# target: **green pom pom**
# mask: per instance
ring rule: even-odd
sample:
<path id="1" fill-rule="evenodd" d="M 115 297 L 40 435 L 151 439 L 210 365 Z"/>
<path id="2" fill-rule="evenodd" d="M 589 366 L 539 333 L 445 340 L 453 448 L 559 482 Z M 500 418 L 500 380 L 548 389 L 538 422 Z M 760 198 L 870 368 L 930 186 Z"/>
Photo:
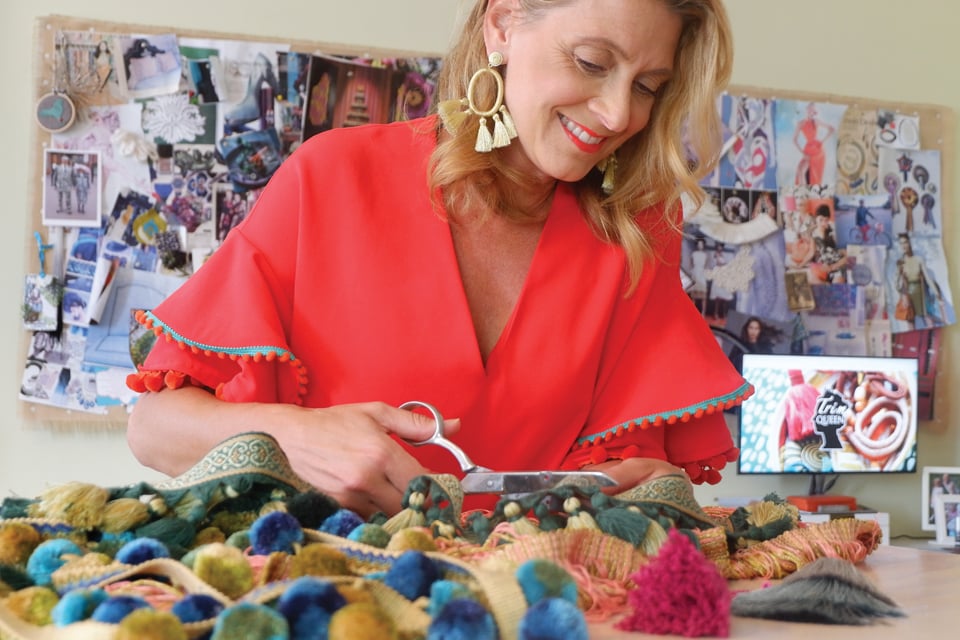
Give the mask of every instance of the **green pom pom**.
<path id="1" fill-rule="evenodd" d="M 360 525 L 351 531 L 347 537 L 349 539 L 360 543 L 379 548 L 385 549 L 389 543 L 392 535 L 381 525 L 368 522 Z"/>
<path id="2" fill-rule="evenodd" d="M 39 626 L 52 624 L 52 611 L 60 599 L 55 591 L 47 587 L 39 586 L 33 586 L 14 592 L 3 601 L 4 606 L 18 618 L 28 623 Z"/>
<path id="3" fill-rule="evenodd" d="M 289 640 L 290 635 L 288 622 L 281 614 L 267 606 L 250 603 L 240 603 L 225 610 L 218 616 L 210 640 Z"/>
<path id="4" fill-rule="evenodd" d="M 425 552 L 433 552 L 438 550 L 436 543 L 429 530 L 421 528 L 406 528 L 398 531 L 392 535 L 386 549 L 392 551 L 407 551 L 411 550 Z"/>
<path id="5" fill-rule="evenodd" d="M 183 625 L 175 615 L 167 611 L 148 609 L 139 609 L 130 613 L 119 624 L 113 640 L 188 640 L 188 635 Z"/>
<path id="6" fill-rule="evenodd" d="M 0 524 L 0 565 L 8 565 L 24 567 L 32 552 L 41 542 L 41 536 L 33 526 L 20 522 L 9 522 Z"/>
<path id="7" fill-rule="evenodd" d="M 289 571 L 290 577 L 315 576 L 350 576 L 352 572 L 349 567 L 347 557 L 344 553 L 332 546 L 320 543 L 314 543 L 302 548 L 297 554 L 289 559 Z"/>
<path id="8" fill-rule="evenodd" d="M 222 543 L 212 543 L 198 549 L 194 559 L 193 568 L 194 572 L 199 578 L 231 599 L 238 598 L 253 588 L 254 577 L 252 568 L 246 558 L 240 550 Z"/>
<path id="9" fill-rule="evenodd" d="M 331 617 L 328 629 L 328 640 L 398 640 L 399 636 L 396 626 L 389 616 L 377 605 L 365 602 L 350 603 L 337 610 Z"/>

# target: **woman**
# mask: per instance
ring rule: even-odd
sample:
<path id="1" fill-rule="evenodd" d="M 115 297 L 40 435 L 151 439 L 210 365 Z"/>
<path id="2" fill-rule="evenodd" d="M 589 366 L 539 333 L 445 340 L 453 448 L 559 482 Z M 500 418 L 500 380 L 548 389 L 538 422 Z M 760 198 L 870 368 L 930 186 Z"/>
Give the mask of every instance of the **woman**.
<path id="1" fill-rule="evenodd" d="M 914 253 L 910 236 L 901 232 L 898 236 L 898 242 L 902 255 L 896 262 L 897 274 L 897 290 L 909 300 L 909 307 L 912 311 L 908 316 L 902 319 L 909 323 L 912 328 L 918 328 L 918 319 L 923 321 L 919 328 L 929 327 L 935 323 L 930 317 L 928 307 L 931 293 L 942 306 L 943 299 L 939 286 L 931 276 L 923 259 Z"/>
<path id="2" fill-rule="evenodd" d="M 817 114 L 816 104 L 812 102 L 807 105 L 806 116 L 798 122 L 794 135 L 793 141 L 802 154 L 797 170 L 796 179 L 796 185 L 818 185 L 823 183 L 826 160 L 826 153 L 823 147 L 824 142 L 835 133 L 835 128 L 831 125 L 818 119 Z"/>
<path id="3" fill-rule="evenodd" d="M 680 285 L 680 188 L 701 195 L 697 182 L 711 168 L 720 136 L 714 99 L 731 72 L 730 32 L 723 8 L 717 0 L 478 0 L 445 63 L 437 94 L 445 117 L 327 131 L 308 140 L 277 170 L 249 215 L 207 263 L 144 321 L 165 335 L 129 384 L 142 392 L 129 422 L 128 441 L 140 461 L 170 474 L 182 473 L 216 443 L 240 431 L 272 432 L 303 479 L 360 513 L 395 512 L 412 477 L 429 472 L 460 472 L 450 454 L 436 447 L 411 448 L 398 439 L 422 440 L 432 433 L 432 419 L 396 408 L 408 399 L 432 402 L 448 418 L 444 429 L 480 464 L 502 470 L 594 468 L 604 470 L 624 488 L 683 468 L 698 481 L 719 481 L 719 469 L 736 454 L 720 410 L 739 401 L 751 389 L 729 364 Z M 687 121 L 696 132 L 698 169 L 692 171 L 680 135 Z M 500 109 L 497 80 L 502 72 L 504 110 Z"/>
<path id="4" fill-rule="evenodd" d="M 695 242 L 695 248 L 690 252 L 689 261 L 690 274 L 694 282 L 688 290 L 689 294 L 694 301 L 701 313 L 705 315 L 706 311 L 706 302 L 708 287 L 707 270 L 708 254 L 706 250 L 706 242 L 704 238 L 697 238 Z"/>

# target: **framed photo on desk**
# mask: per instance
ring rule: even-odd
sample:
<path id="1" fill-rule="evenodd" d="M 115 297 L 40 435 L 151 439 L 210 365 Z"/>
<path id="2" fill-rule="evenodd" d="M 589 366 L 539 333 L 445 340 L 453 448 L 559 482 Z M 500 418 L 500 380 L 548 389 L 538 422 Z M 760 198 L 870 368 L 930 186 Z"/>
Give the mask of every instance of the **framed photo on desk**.
<path id="1" fill-rule="evenodd" d="M 960 508 L 960 495 L 954 494 L 952 495 L 939 495 L 934 498 L 934 504 L 936 539 L 937 544 L 951 546 L 956 545 L 957 537 L 960 533 L 957 529 L 960 522 L 958 515 Z"/>
<path id="2" fill-rule="evenodd" d="M 947 496 L 960 495 L 960 467 L 922 467 L 922 529 L 928 531 L 937 531 L 934 508 L 936 497 L 942 495 Z"/>

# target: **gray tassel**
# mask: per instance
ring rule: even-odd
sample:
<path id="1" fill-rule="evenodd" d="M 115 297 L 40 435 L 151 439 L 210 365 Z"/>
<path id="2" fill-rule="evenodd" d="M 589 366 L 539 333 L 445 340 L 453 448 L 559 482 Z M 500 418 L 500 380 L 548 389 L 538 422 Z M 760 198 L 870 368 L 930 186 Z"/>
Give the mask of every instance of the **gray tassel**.
<path id="1" fill-rule="evenodd" d="M 881 592 L 848 561 L 835 558 L 820 558 L 787 577 L 777 585 L 735 595 L 731 604 L 731 614 L 737 616 L 770 619 L 784 621 L 850 625 L 870 625 L 882 618 L 901 617 L 907 616 L 893 600 Z"/>

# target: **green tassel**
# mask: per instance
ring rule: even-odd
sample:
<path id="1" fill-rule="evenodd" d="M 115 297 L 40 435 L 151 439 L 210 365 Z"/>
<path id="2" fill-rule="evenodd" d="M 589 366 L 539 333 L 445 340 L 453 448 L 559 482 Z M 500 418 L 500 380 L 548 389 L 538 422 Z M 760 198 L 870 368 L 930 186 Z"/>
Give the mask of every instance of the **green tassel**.
<path id="1" fill-rule="evenodd" d="M 136 529 L 135 538 L 153 538 L 166 545 L 175 558 L 181 556 L 192 546 L 196 533 L 195 525 L 187 520 L 175 517 L 167 517 L 154 521 Z"/>
<path id="2" fill-rule="evenodd" d="M 652 520 L 640 512 L 623 507 L 613 507 L 598 512 L 595 519 L 601 530 L 608 534 L 613 535 L 626 541 L 637 547 L 641 546 L 647 535 Z"/>

